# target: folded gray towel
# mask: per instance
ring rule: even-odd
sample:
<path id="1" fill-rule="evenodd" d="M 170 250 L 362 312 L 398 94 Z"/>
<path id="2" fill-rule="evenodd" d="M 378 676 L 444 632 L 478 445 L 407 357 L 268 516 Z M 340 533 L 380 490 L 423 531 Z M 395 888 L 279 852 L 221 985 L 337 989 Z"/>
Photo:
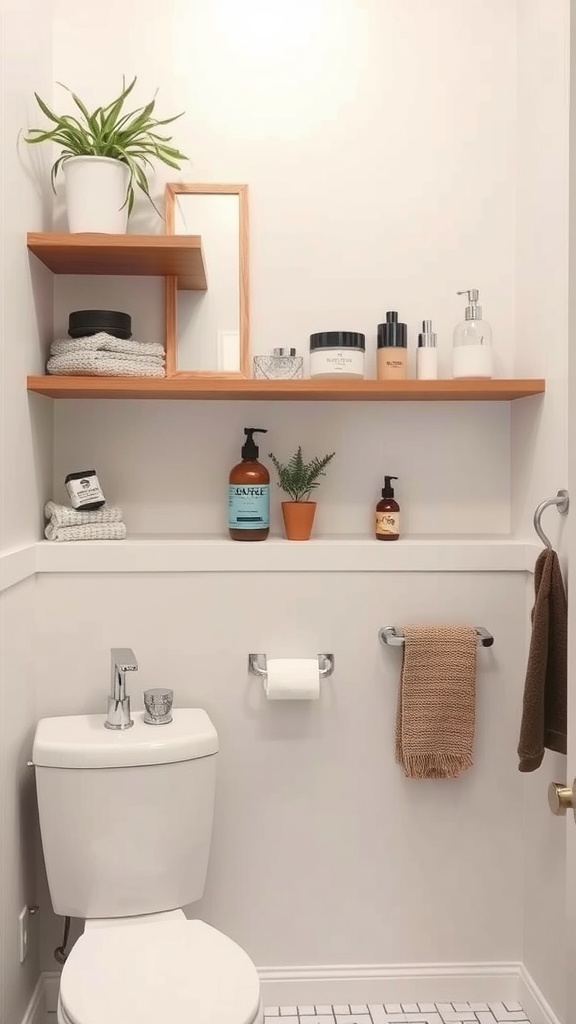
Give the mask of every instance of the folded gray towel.
<path id="1" fill-rule="evenodd" d="M 77 351 L 51 357 L 47 363 L 47 373 L 54 375 L 91 376 L 116 376 L 164 378 L 166 374 L 163 361 L 157 358 L 138 358 L 106 352 L 94 351 Z"/>
<path id="2" fill-rule="evenodd" d="M 84 525 L 67 527 L 57 526 L 48 523 L 44 531 L 46 538 L 50 541 L 82 541 L 105 540 L 123 540 L 126 536 L 126 525 L 122 522 L 114 523 L 88 523 Z"/>
<path id="3" fill-rule="evenodd" d="M 89 524 L 117 523 L 122 521 L 123 517 L 122 509 L 117 506 L 105 505 L 98 509 L 85 511 L 73 509 L 67 506 L 48 501 L 44 510 L 45 518 L 51 520 L 51 527 L 62 527 L 83 526 Z"/>
<path id="4" fill-rule="evenodd" d="M 165 353 L 162 344 L 142 342 L 132 339 L 119 339 L 105 332 L 98 332 L 97 334 L 73 339 L 67 338 L 55 340 L 51 346 L 51 355 L 56 356 L 89 352 L 104 351 L 117 354 L 124 354 L 138 358 L 149 358 L 164 359 Z"/>

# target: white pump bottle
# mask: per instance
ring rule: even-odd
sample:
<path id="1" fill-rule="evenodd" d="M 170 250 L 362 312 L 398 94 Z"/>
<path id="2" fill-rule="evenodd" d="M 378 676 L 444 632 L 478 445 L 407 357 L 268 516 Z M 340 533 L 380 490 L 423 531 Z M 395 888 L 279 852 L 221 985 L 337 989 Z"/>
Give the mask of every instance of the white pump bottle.
<path id="1" fill-rule="evenodd" d="M 465 312 L 465 319 L 456 326 L 453 337 L 453 378 L 492 378 L 493 374 L 492 343 L 492 330 L 489 324 L 482 319 L 482 308 L 477 304 L 479 297 L 478 289 L 459 291 L 458 295 L 467 294 L 469 303 Z"/>

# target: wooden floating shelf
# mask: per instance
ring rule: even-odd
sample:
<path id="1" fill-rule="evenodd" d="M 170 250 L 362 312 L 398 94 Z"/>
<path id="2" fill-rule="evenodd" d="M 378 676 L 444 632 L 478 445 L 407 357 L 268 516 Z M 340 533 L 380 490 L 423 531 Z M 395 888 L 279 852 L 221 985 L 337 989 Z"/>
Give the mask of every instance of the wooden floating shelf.
<path id="1" fill-rule="evenodd" d="M 207 283 L 200 235 L 145 235 L 81 233 L 76 234 L 56 233 L 29 233 L 27 237 L 27 248 L 55 274 L 156 276 L 161 277 L 173 276 L 177 278 L 177 287 L 181 290 L 207 290 Z"/>
<path id="2" fill-rule="evenodd" d="M 374 401 L 508 401 L 541 394 L 545 392 L 545 381 L 541 379 L 447 380 L 425 381 L 409 380 L 401 381 L 352 380 L 340 381 L 293 380 L 287 381 L 256 380 L 236 378 L 226 379 L 211 377 L 178 377 L 157 379 L 145 378 L 43 376 L 30 376 L 27 381 L 28 391 L 56 398 L 122 399 L 243 400 Z"/>

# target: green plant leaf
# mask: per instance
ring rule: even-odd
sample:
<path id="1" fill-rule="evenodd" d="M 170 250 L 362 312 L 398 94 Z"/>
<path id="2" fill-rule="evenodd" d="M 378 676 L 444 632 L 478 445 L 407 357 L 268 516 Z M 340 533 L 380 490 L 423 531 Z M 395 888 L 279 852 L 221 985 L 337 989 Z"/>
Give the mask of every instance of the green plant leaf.
<path id="1" fill-rule="evenodd" d="M 325 470 L 327 466 L 335 456 L 335 451 L 321 458 L 315 457 L 308 463 L 304 462 L 301 445 L 297 450 L 291 457 L 286 465 L 282 464 L 273 453 L 269 453 L 269 457 L 276 469 L 279 477 L 278 486 L 295 501 L 302 501 L 309 500 L 312 491 L 320 485 L 320 477 L 325 475 Z"/>
<path id="2" fill-rule="evenodd" d="M 187 157 L 181 151 L 169 145 L 171 137 L 157 133 L 158 127 L 170 124 L 183 116 L 183 112 L 168 118 L 160 119 L 153 117 L 157 95 L 146 104 L 123 114 L 125 102 L 137 83 L 136 76 L 127 84 L 124 76 L 122 80 L 122 92 L 105 106 L 98 106 L 91 112 L 85 103 L 65 83 L 57 83 L 68 92 L 81 116 L 70 114 L 56 115 L 37 93 L 33 93 L 42 112 L 55 127 L 45 129 L 31 128 L 24 140 L 29 143 L 51 142 L 61 147 L 61 151 L 51 170 L 51 180 L 54 190 L 57 176 L 65 161 L 75 156 L 97 155 L 110 157 L 126 164 L 130 172 L 125 200 L 129 213 L 133 207 L 136 187 L 140 189 L 162 217 L 150 194 L 147 174 L 155 159 L 178 171 Z"/>

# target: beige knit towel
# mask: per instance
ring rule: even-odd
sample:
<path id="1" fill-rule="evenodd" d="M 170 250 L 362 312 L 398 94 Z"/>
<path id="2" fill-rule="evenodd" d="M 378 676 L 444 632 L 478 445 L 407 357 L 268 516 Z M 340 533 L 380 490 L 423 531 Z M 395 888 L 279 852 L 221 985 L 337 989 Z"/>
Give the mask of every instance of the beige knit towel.
<path id="1" fill-rule="evenodd" d="M 396 759 L 403 767 L 406 778 L 455 778 L 464 770 L 472 766 L 475 714 L 475 686 L 477 639 L 474 628 L 463 626 L 427 626 L 406 626 L 396 726 Z"/>

